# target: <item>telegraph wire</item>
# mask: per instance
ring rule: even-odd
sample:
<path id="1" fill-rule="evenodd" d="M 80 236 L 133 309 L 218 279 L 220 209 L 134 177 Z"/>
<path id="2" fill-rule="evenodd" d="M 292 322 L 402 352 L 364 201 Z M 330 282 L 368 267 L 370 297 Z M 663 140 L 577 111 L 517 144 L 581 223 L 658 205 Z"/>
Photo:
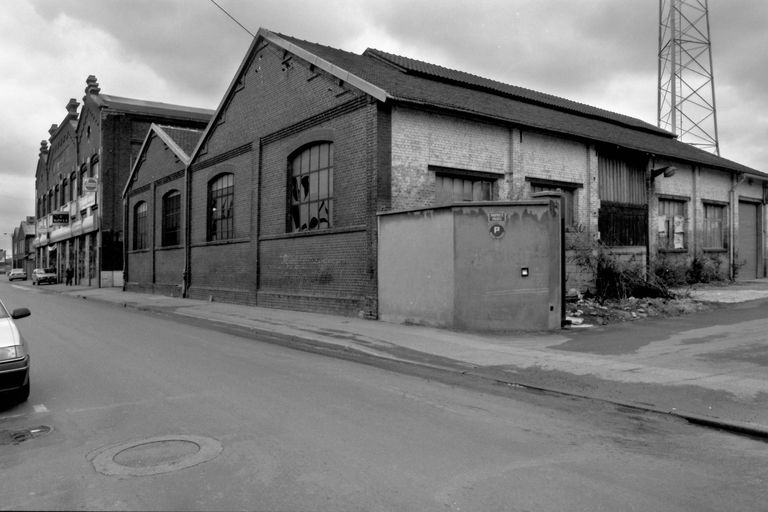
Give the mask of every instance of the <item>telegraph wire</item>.
<path id="1" fill-rule="evenodd" d="M 222 7 L 214 0 L 208 0 L 212 3 L 238 25 L 252 37 L 256 36 L 244 26 L 228 12 Z"/>

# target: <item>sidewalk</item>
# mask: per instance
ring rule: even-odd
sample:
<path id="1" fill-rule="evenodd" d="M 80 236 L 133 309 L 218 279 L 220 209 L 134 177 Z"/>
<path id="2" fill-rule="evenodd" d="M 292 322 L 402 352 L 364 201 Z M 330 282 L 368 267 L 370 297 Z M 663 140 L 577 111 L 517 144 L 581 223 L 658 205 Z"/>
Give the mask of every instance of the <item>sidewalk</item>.
<path id="1" fill-rule="evenodd" d="M 264 334 L 290 344 L 354 351 L 373 357 L 407 362 L 480 377 L 504 383 L 569 395 L 597 399 L 658 412 L 673 414 L 693 422 L 768 438 L 768 278 L 721 287 L 701 288 L 690 292 L 696 300 L 714 302 L 731 306 L 674 318 L 629 322 L 602 327 L 541 333 L 518 333 L 510 335 L 484 335 L 335 316 L 125 292 L 118 288 L 81 288 L 56 285 L 44 288 L 68 295 L 208 322 L 243 333 Z M 732 334 L 728 325 L 738 312 L 738 303 L 754 300 L 765 305 L 766 314 L 762 319 L 746 322 L 747 332 Z M 712 327 L 698 327 L 704 313 L 718 324 Z"/>

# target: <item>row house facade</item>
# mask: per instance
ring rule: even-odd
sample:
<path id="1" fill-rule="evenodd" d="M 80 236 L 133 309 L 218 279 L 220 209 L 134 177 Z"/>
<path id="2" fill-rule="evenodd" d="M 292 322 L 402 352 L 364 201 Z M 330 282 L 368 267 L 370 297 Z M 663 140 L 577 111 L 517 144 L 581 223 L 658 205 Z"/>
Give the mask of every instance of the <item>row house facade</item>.
<path id="1" fill-rule="evenodd" d="M 67 115 L 60 124 L 51 125 L 49 141 L 42 141 L 36 174 L 36 267 L 55 267 L 61 279 L 69 267 L 73 270 L 75 284 L 99 287 L 123 286 L 123 208 L 121 193 L 146 133 L 152 123 L 157 122 L 193 128 L 205 127 L 212 114 L 209 110 L 102 94 L 96 77 L 88 76 L 82 106 L 73 98 L 66 105 Z"/>
<path id="2" fill-rule="evenodd" d="M 12 255 L 11 268 L 20 268 L 25 270 L 30 277 L 32 272 L 35 267 L 35 258 L 34 241 L 36 232 L 35 227 L 35 217 L 29 215 L 18 227 L 14 228 L 12 235 Z"/>
<path id="3" fill-rule="evenodd" d="M 696 257 L 710 257 L 726 271 L 744 278 L 766 276 L 766 208 L 768 175 L 678 141 L 674 135 L 640 120 L 534 91 L 372 49 L 356 54 L 260 29 L 214 115 L 191 152 L 173 150 L 173 136 L 159 127 L 144 138 L 145 158 L 138 159 L 123 193 L 126 215 L 126 288 L 159 293 L 180 293 L 187 297 L 310 311 L 325 311 L 370 318 L 378 318 L 379 215 L 389 212 L 404 212 L 458 203 L 516 201 L 554 193 L 561 198 L 567 245 L 574 252 L 580 244 L 609 246 L 617 255 L 651 264 L 664 257 L 688 264 Z M 586 287 L 592 278 L 575 263 L 566 270 L 566 287 Z M 164 222 L 175 214 L 181 227 L 171 246 L 166 246 Z M 181 215 L 166 195 L 180 193 Z"/>

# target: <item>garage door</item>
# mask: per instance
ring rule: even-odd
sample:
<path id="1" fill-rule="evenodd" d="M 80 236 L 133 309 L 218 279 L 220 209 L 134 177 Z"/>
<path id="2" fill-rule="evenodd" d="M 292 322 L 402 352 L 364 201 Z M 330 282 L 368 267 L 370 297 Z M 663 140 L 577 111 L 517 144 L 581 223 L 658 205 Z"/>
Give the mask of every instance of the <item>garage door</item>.
<path id="1" fill-rule="evenodd" d="M 739 202 L 738 259 L 738 263 L 742 265 L 738 270 L 737 279 L 753 279 L 757 277 L 763 277 L 758 275 L 758 205 L 753 203 Z"/>

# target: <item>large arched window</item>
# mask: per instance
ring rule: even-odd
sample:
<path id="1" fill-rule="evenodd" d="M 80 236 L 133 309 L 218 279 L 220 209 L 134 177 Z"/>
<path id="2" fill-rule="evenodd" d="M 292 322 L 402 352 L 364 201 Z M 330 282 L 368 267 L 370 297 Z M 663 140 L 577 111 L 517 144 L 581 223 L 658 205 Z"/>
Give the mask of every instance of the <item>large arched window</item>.
<path id="1" fill-rule="evenodd" d="M 148 248 L 147 209 L 148 211 L 147 203 L 143 201 L 137 204 L 134 208 L 133 225 L 133 250 L 139 250 Z"/>
<path id="2" fill-rule="evenodd" d="M 233 209 L 234 195 L 234 174 L 221 174 L 210 182 L 208 188 L 208 226 L 207 241 L 214 241 L 234 238 L 234 213 Z"/>
<path id="3" fill-rule="evenodd" d="M 289 162 L 289 197 L 288 232 L 294 232 L 324 229 L 333 226 L 333 144 L 329 142 L 322 142 L 305 147 L 293 155 Z"/>
<path id="4" fill-rule="evenodd" d="M 181 220 L 181 196 L 180 192 L 176 190 L 172 190 L 163 196 L 162 203 L 162 225 L 161 242 L 162 246 L 174 246 L 180 244 Z"/>

